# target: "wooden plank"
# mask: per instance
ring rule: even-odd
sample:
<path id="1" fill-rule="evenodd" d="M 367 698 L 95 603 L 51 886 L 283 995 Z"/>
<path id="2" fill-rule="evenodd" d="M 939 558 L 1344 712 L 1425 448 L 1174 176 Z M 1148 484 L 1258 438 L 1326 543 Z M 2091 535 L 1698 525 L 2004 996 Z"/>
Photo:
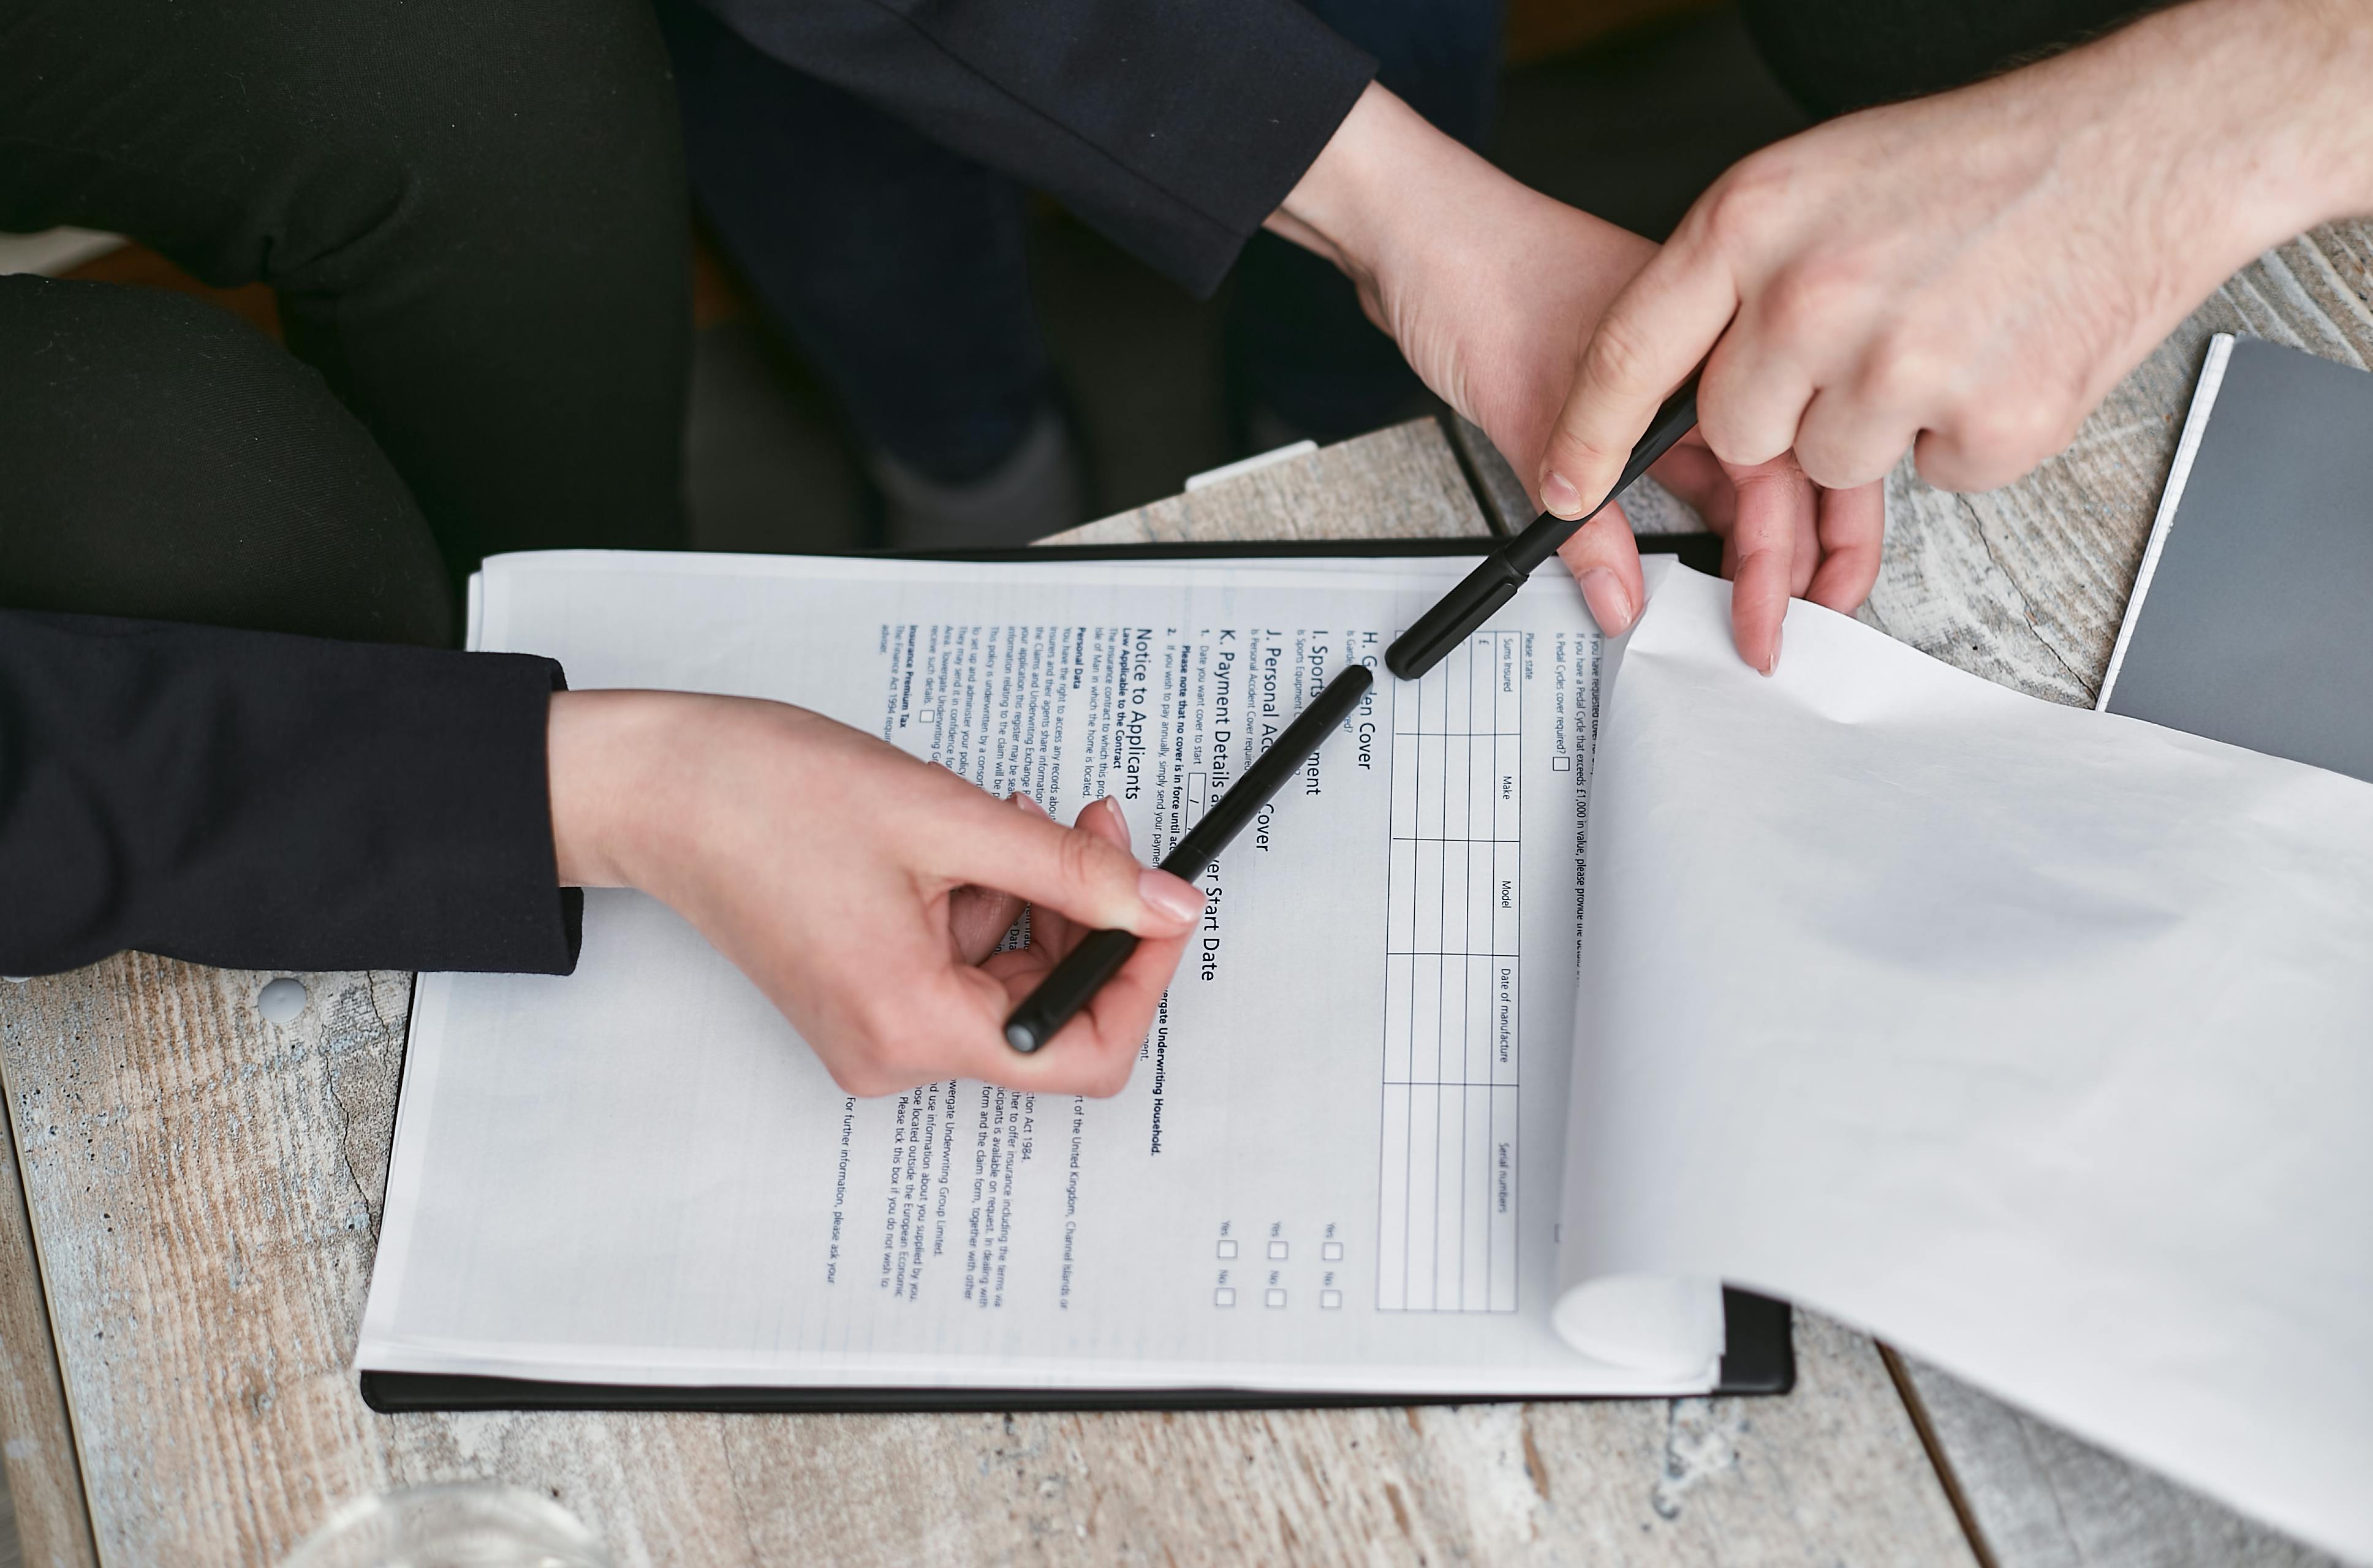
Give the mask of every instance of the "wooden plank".
<path id="1" fill-rule="evenodd" d="M 1876 1352 L 1866 1339 L 1809 1316 L 1798 1326 L 1799 1392 L 1783 1401 L 1712 1399 L 1339 1411 L 876 1417 L 529 1414 L 375 1416 L 357 1397 L 351 1356 L 383 1190 L 408 985 L 401 975 L 308 976 L 309 1005 L 292 1024 L 270 1024 L 255 1006 L 267 977 L 125 955 L 72 975 L 0 989 L 0 1048 L 26 1130 L 27 1190 L 43 1247 L 100 1555 L 110 1564 L 270 1562 L 346 1496 L 407 1482 L 489 1475 L 546 1491 L 600 1529 L 623 1564 L 1163 1560 L 1175 1563 L 1472 1559 L 1645 1564 L 1832 1561 L 1970 1563 L 1966 1542 Z M 1475 533 L 1482 522 L 1438 430 L 1408 426 L 1086 531 L 1093 537 L 1340 536 L 1356 532 Z"/>
<path id="2" fill-rule="evenodd" d="M 29 1562 L 39 1568 L 86 1568 L 97 1561 L 25 1191 L 11 1118 L 0 1116 L 0 1435 L 6 1485 L 0 1496 L 0 1568 Z"/>
<path id="3" fill-rule="evenodd" d="M 2090 707 L 2098 694 L 2210 334 L 2228 331 L 2291 345 L 2358 368 L 2373 367 L 2373 220 L 2331 225 L 2267 254 L 2227 282 L 2108 397 L 2067 451 L 2016 484 L 1981 495 L 1954 495 L 1925 486 L 1906 462 L 1888 481 L 1889 532 L 1881 577 L 1862 618 L 1943 660 L 2038 696 Z M 2039 1568 L 2077 1562 L 2101 1568 L 2171 1568 L 2182 1564 L 2324 1562 L 2320 1555 L 1906 1358 L 1909 1389 L 1993 1562 L 2002 1568 Z"/>
<path id="4" fill-rule="evenodd" d="M 2257 1568 L 2336 1568 L 2338 1561 L 2237 1514 L 2221 1504 L 1977 1391 L 1940 1370 L 1908 1356 L 1898 1357 L 1936 1442 L 1949 1459 L 1958 1493 L 1993 1562 L 2004 1568 L 2085 1568 L 2110 1563 L 2143 1568 L 2206 1568 L 2248 1564 Z"/>
<path id="5" fill-rule="evenodd" d="M 1069 544 L 1105 544 L 1191 541 L 1456 537 L 1490 532 L 1452 451 L 1432 421 L 1417 419 L 1073 529 L 1041 543 Z"/>

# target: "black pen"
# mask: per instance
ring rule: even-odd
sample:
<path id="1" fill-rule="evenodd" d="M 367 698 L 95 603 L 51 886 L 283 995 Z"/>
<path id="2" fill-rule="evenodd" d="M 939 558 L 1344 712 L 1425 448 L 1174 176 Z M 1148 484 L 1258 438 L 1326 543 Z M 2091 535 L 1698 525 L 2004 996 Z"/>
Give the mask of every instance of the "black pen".
<path id="1" fill-rule="evenodd" d="M 1532 525 L 1491 552 L 1477 568 L 1389 647 L 1385 662 L 1392 673 L 1404 680 L 1418 679 L 1514 597 L 1525 580 L 1592 516 L 1622 493 L 1696 425 L 1697 378 L 1693 375 L 1662 404 L 1607 497 L 1582 518 L 1567 520 L 1544 512 Z"/>
<path id="2" fill-rule="evenodd" d="M 1161 869 L 1192 883 L 1318 748 L 1329 731 L 1350 716 L 1374 682 L 1369 669 L 1354 664 L 1338 673 L 1277 739 L 1202 815 L 1161 863 Z M 1008 1041 L 1018 1052 L 1034 1052 L 1053 1037 L 1093 996 L 1134 952 L 1140 939 L 1126 930 L 1100 930 L 1089 932 L 1011 1013 L 1003 1028 Z"/>

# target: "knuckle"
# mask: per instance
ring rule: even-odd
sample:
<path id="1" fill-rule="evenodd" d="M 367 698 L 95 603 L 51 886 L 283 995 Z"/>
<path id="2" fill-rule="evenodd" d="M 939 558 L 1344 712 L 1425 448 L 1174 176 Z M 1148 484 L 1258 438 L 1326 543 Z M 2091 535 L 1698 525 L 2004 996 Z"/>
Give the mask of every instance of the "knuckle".
<path id="1" fill-rule="evenodd" d="M 1848 489 L 1862 480 L 1854 476 L 1860 472 L 1850 446 L 1832 441 L 1828 436 L 1801 435 L 1794 451 L 1804 474 L 1815 484 L 1827 489 Z"/>
<path id="2" fill-rule="evenodd" d="M 1766 330 L 1779 339 L 1793 344 L 1831 342 L 1842 327 L 1861 312 L 1868 297 L 1868 270 L 1853 258 L 1823 254 L 1787 267 L 1766 285 L 1759 310 Z"/>
<path id="3" fill-rule="evenodd" d="M 2000 398 L 1985 400 L 1964 414 L 1959 423 L 1959 446 L 1978 465 L 1988 472 L 2007 471 L 2005 475 L 2021 472 L 2056 450 L 2057 413 L 2040 398 Z"/>
<path id="4" fill-rule="evenodd" d="M 1734 254 L 1758 248 L 1776 223 L 1789 213 L 1795 181 L 1789 158 L 1768 151 L 1752 155 L 1729 170 L 1701 201 L 1702 236 L 1719 250 Z"/>
<path id="5" fill-rule="evenodd" d="M 1602 320 L 1585 350 L 1583 370 L 1586 379 L 1606 386 L 1627 390 L 1645 390 L 1651 379 L 1652 349 L 1628 315 L 1614 311 Z"/>
<path id="6" fill-rule="evenodd" d="M 1109 861 L 1105 852 L 1110 848 L 1086 830 L 1075 828 L 1065 833 L 1058 851 L 1059 874 L 1064 884 L 1086 892 L 1099 891 L 1109 871 Z"/>
<path id="7" fill-rule="evenodd" d="M 1858 380 L 1857 391 L 1864 404 L 1881 408 L 1916 407 L 1925 402 L 1928 390 L 1936 383 L 1937 358 L 1919 338 L 1898 327 L 1882 332 L 1867 352 Z"/>

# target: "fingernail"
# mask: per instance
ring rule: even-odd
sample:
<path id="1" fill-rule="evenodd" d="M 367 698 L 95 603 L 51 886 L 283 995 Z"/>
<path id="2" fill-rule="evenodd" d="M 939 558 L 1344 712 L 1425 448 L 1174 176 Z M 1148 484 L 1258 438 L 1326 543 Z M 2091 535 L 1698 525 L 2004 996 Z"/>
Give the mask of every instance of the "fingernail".
<path id="1" fill-rule="evenodd" d="M 1581 497 L 1576 486 L 1564 474 L 1552 471 L 1542 483 L 1543 502 L 1548 510 L 1562 517 L 1571 517 L 1580 512 Z"/>
<path id="2" fill-rule="evenodd" d="M 1046 814 L 1042 807 L 1030 796 L 1026 792 L 1016 791 L 1010 799 L 1027 813 L 1038 815 Z"/>
<path id="3" fill-rule="evenodd" d="M 1774 631 L 1771 647 L 1759 672 L 1768 678 L 1774 673 L 1780 653 L 1781 633 Z"/>
<path id="4" fill-rule="evenodd" d="M 1191 922 L 1201 914 L 1205 903 L 1198 891 L 1184 880 L 1157 868 L 1149 868 L 1140 872 L 1138 888 L 1141 900 L 1150 907 L 1183 922 Z"/>
<path id="5" fill-rule="evenodd" d="M 1580 583 L 1586 604 L 1603 634 L 1609 637 L 1619 636 L 1631 626 L 1636 614 L 1629 593 L 1619 577 L 1608 568 L 1593 568 L 1583 574 Z"/>
<path id="6" fill-rule="evenodd" d="M 1108 796 L 1104 798 L 1102 803 L 1108 811 L 1126 842 L 1131 839 L 1131 829 L 1117 798 Z"/>

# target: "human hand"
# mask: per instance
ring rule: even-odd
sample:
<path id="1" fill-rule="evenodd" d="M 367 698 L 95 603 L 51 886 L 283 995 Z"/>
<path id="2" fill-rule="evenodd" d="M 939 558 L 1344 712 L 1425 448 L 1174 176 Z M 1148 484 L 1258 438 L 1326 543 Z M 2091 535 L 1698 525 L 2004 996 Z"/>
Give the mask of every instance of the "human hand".
<path id="1" fill-rule="evenodd" d="M 1701 429 L 1692 431 L 1648 470 L 1659 483 L 1693 509 L 1724 543 L 1721 574 L 1734 582 L 1732 613 L 1734 641 L 1745 661 L 1768 676 L 1776 668 L 1787 601 L 1803 597 L 1849 614 L 1866 597 L 1878 571 L 1885 522 L 1885 497 L 1876 484 L 1843 490 L 1814 484 L 1790 452 L 1755 465 L 1727 462 L 1713 454 Z M 1644 583 L 1638 547 L 1619 502 L 1609 502 L 1560 547 L 1559 555 L 1577 581 L 1596 622 L 1608 637 L 1627 631 L 1644 603 Z"/>
<path id="2" fill-rule="evenodd" d="M 1576 371 L 1582 344 L 1600 314 L 1657 249 L 1653 242 L 1521 185 L 1431 124 L 1388 90 L 1372 84 L 1267 227 L 1334 263 L 1352 280 L 1369 318 L 1394 338 L 1413 369 L 1440 397 L 1485 430 L 1520 474 L 1530 474 Z"/>
<path id="3" fill-rule="evenodd" d="M 1368 314 L 1398 343 L 1412 367 L 1444 400 L 1482 427 L 1521 476 L 1534 474 L 1597 320 L 1657 250 L 1652 242 L 1525 187 L 1432 127 L 1386 90 L 1372 86 L 1268 226 L 1333 261 L 1353 279 Z M 1652 471 L 1726 538 L 1724 574 L 1744 573 L 1740 604 L 1766 604 L 1758 584 L 1777 584 L 1768 629 L 1742 624 L 1741 648 L 1768 673 L 1787 591 L 1831 595 L 1868 565 L 1842 608 L 1859 602 L 1875 572 L 1884 505 L 1876 490 L 1841 495 L 1821 491 L 1785 457 L 1756 465 L 1721 464 L 1700 445 L 1678 448 Z M 1562 550 L 1597 624 L 1611 636 L 1626 630 L 1645 599 L 1637 551 L 1619 502 L 1605 508 Z M 1835 563 L 1817 578 L 1813 566 L 1826 542 Z"/>
<path id="4" fill-rule="evenodd" d="M 547 721 L 552 814 L 560 882 L 569 885 L 639 887 L 675 908 L 766 993 L 849 1094 L 883 1094 L 936 1079 L 965 1076 L 1030 1092 L 1111 1095 L 1123 1085 L 1204 900 L 1186 882 L 1136 861 L 1116 803 L 1097 802 L 1067 831 L 1024 797 L 999 800 L 881 741 L 796 707 L 745 698 L 621 691 L 555 693 Z M 1146 940 L 1089 1006 L 1036 1054 L 1012 1052 L 1002 1035 L 1003 1019 L 1087 929 L 1126 928 Z M 993 952 L 1027 901 L 1032 936 L 1027 949 Z"/>
<path id="5" fill-rule="evenodd" d="M 1843 117 L 1749 157 L 1718 181 L 1598 321 L 1536 474 L 1550 510 L 1575 517 L 1609 486 L 1660 400 L 1702 362 L 1698 398 L 1703 443 L 1734 474 L 1794 457 L 1794 527 L 1753 527 L 1743 507 L 1729 546 L 1737 558 L 1735 631 L 1748 661 L 1768 668 L 1788 591 L 1848 610 L 1861 601 L 1876 573 L 1884 512 L 1870 486 L 1911 447 L 1923 476 L 1947 489 L 1981 489 L 2008 482 L 2066 444 L 2086 415 L 2211 288 L 2252 256 L 2344 202 L 2325 165 L 2342 135 L 2301 138 L 2302 119 L 2327 131 L 2352 113 L 2364 147 L 2363 27 L 2355 28 L 2355 63 L 2335 74 L 2342 39 L 2306 48 L 2346 19 L 2289 0 L 2217 0 L 2173 8 L 2098 42 L 1971 88 Z M 1586 547 L 1584 570 L 1637 571 L 1628 538 L 1599 537 Z M 1828 489 L 1808 507 L 1806 485 Z"/>

